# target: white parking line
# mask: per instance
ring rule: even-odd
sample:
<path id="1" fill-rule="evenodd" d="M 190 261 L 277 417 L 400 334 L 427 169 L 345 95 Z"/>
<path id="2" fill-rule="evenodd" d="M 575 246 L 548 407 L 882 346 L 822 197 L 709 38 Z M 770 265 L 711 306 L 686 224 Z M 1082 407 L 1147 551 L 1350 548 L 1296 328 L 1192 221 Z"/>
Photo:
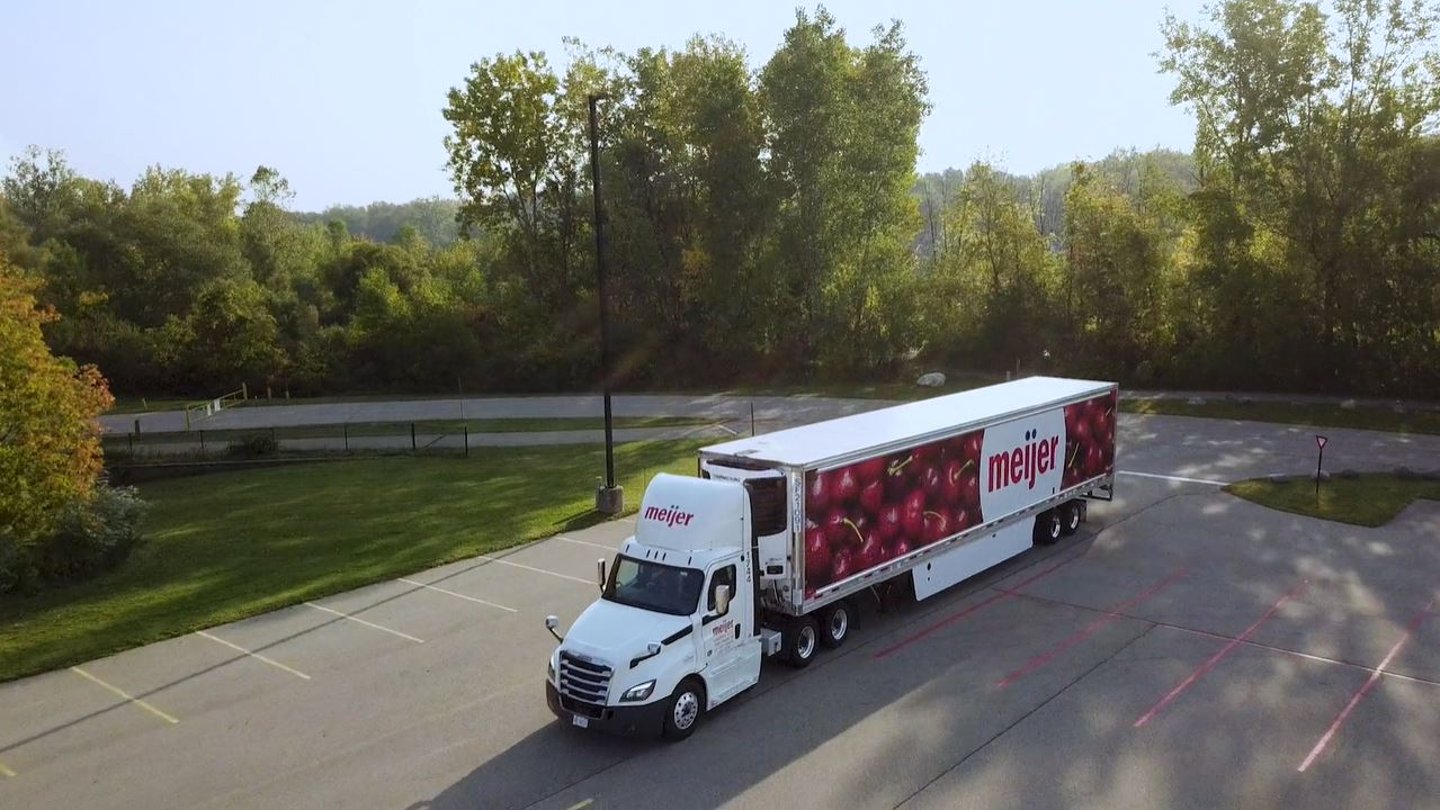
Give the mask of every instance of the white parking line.
<path id="1" fill-rule="evenodd" d="M 481 555 L 477 558 L 487 561 L 532 571 L 574 581 L 583 583 L 588 585 L 594 584 L 592 580 L 576 577 L 501 559 Z"/>
<path id="2" fill-rule="evenodd" d="M 513 613 L 519 612 L 516 609 L 431 585 L 406 578 L 400 578 L 399 581 L 468 601 L 500 609 Z"/>
<path id="3" fill-rule="evenodd" d="M 581 540 L 578 540 L 566 537 L 556 537 L 556 539 L 573 544 L 587 546 L 612 552 L 619 550 L 615 547 L 603 545 Z"/>
<path id="4" fill-rule="evenodd" d="M 261 654 L 250 651 L 230 642 L 203 631 L 197 631 L 197 635 L 204 637 L 270 665 L 305 680 L 310 680 L 310 676 L 271 659 Z"/>
<path id="5" fill-rule="evenodd" d="M 726 425 L 717 423 L 716 426 L 733 436 L 740 436 L 739 432 L 738 432 L 731 428 Z"/>
<path id="6" fill-rule="evenodd" d="M 1131 471 L 1119 470 L 1116 474 L 1163 480 L 1167 480 L 1188 483 L 1206 484 L 1216 486 L 1227 486 L 1229 482 L 1169 475 L 1165 475 Z"/>
<path id="7" fill-rule="evenodd" d="M 133 697 L 122 690 L 92 675 L 77 666 L 73 666 L 69 669 L 90 681 L 135 704 L 172 724 L 178 724 L 180 720 L 156 708 L 143 700 Z"/>
<path id="8" fill-rule="evenodd" d="M 423 640 L 396 630 L 384 627 L 333 609 L 328 608 L 311 602 L 306 602 L 305 604 L 322 611 L 336 615 L 375 629 L 380 630 L 417 643 L 424 643 Z"/>

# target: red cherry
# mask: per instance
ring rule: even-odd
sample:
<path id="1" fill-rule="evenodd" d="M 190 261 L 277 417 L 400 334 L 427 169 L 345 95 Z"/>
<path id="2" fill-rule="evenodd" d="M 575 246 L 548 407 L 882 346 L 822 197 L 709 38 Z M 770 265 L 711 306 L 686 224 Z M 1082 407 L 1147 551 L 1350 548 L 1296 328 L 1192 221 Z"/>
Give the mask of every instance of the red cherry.
<path id="1" fill-rule="evenodd" d="M 854 561 L 857 570 L 863 571 L 883 563 L 882 549 L 883 545 L 877 533 L 873 530 L 867 534 L 864 542 L 856 554 Z"/>
<path id="2" fill-rule="evenodd" d="M 920 480 L 921 486 L 927 497 L 936 498 L 940 496 L 942 488 L 942 476 L 939 467 L 935 464 L 926 464 L 922 469 Z"/>
<path id="3" fill-rule="evenodd" d="M 851 531 L 847 521 L 847 516 L 843 509 L 837 507 L 831 510 L 825 517 L 821 525 L 829 543 L 833 546 L 843 545 L 845 541 L 845 535 Z"/>
<path id="4" fill-rule="evenodd" d="M 828 540 L 824 531 L 819 526 L 806 531 L 806 560 L 805 573 L 807 584 L 814 585 L 824 585 L 830 573 L 831 555 Z"/>
<path id="5" fill-rule="evenodd" d="M 857 509 L 850 514 L 849 519 L 851 526 L 853 530 L 846 535 L 846 542 L 858 545 L 863 541 L 864 535 L 872 528 L 872 521 L 870 517 Z"/>
<path id="6" fill-rule="evenodd" d="M 856 467 L 856 472 L 861 484 L 864 485 L 881 480 L 885 476 L 887 465 L 886 458 L 875 458 L 859 463 Z"/>
<path id="7" fill-rule="evenodd" d="M 884 502 L 885 488 L 883 483 L 880 479 L 876 478 L 862 488 L 859 495 L 859 503 L 862 509 L 871 514 L 878 514 L 883 506 Z"/>
<path id="8" fill-rule="evenodd" d="M 831 577 L 830 581 L 835 582 L 848 577 L 852 573 L 854 561 L 851 550 L 847 548 L 833 553 L 831 558 L 830 573 Z"/>
<path id="9" fill-rule="evenodd" d="M 912 549 L 911 543 L 906 538 L 902 537 L 895 540 L 887 546 L 893 558 L 898 558 L 910 553 Z"/>
<path id="10" fill-rule="evenodd" d="M 898 504 L 892 503 L 884 505 L 878 514 L 876 528 L 884 541 L 889 542 L 900 534 L 902 527 L 902 507 Z"/>
<path id="11" fill-rule="evenodd" d="M 853 502 L 859 494 L 860 484 L 856 472 L 852 466 L 841 471 L 835 485 L 834 498 L 837 502 L 847 504 Z"/>
<path id="12" fill-rule="evenodd" d="M 954 510 L 951 530 L 954 532 L 964 531 L 974 525 L 972 512 L 966 506 L 960 506 Z"/>
<path id="13" fill-rule="evenodd" d="M 916 490 L 909 494 L 902 505 L 901 524 L 903 533 L 913 539 L 918 539 L 923 537 L 925 529 L 925 520 L 924 516 L 926 501 L 923 490 Z"/>
<path id="14" fill-rule="evenodd" d="M 925 511 L 924 516 L 924 537 L 927 544 L 935 542 L 951 534 L 951 517 L 945 512 Z"/>
<path id="15" fill-rule="evenodd" d="M 982 430 L 965 435 L 964 444 L 963 459 L 972 462 L 978 466 L 980 462 L 982 452 L 983 436 Z"/>
<path id="16" fill-rule="evenodd" d="M 980 478 L 978 468 L 962 472 L 960 486 L 960 503 L 973 509 L 978 510 L 980 503 Z"/>
<path id="17" fill-rule="evenodd" d="M 931 462 L 938 461 L 940 456 L 941 447 L 941 443 L 930 443 L 916 448 L 914 453 L 917 460 L 923 462 Z"/>
<path id="18" fill-rule="evenodd" d="M 807 511 L 813 514 L 823 513 L 830 505 L 832 498 L 830 479 L 829 474 L 822 472 L 811 473 L 807 489 Z"/>

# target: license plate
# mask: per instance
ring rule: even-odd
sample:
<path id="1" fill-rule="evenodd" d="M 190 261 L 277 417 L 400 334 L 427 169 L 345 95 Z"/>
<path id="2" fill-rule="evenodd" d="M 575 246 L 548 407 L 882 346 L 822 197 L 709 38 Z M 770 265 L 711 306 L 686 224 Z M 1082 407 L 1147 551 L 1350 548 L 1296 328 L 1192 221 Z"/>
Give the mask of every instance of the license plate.
<path id="1" fill-rule="evenodd" d="M 578 714 L 572 716 L 573 725 L 583 728 L 588 727 L 588 718 Z"/>

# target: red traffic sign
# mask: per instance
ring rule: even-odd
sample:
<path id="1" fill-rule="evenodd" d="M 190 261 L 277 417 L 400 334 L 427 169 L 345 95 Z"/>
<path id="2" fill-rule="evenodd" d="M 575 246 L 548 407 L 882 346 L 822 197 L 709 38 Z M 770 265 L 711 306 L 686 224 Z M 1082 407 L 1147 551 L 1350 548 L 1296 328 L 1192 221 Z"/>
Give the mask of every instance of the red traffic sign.
<path id="1" fill-rule="evenodd" d="M 1319 449 L 1323 450 L 1323 449 L 1328 441 L 1327 437 L 1316 433 L 1316 441 Z"/>

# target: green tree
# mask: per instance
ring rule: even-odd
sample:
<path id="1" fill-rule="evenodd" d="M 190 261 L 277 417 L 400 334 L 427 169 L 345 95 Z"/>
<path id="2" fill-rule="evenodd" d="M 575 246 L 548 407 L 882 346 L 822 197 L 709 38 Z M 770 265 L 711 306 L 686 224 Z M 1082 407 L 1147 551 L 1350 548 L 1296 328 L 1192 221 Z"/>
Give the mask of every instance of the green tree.
<path id="1" fill-rule="evenodd" d="M 102 465 L 97 417 L 113 403 L 105 380 L 93 366 L 79 367 L 71 360 L 53 355 L 43 339 L 42 325 L 57 318 L 53 310 L 37 308 L 34 280 L 22 277 L 4 256 L 0 256 L 0 541 L 23 549 L 49 534 L 66 508 L 91 497 Z"/>
<path id="2" fill-rule="evenodd" d="M 1411 304 L 1427 298 L 1422 266 L 1428 246 L 1404 227 L 1407 200 L 1426 127 L 1440 112 L 1440 62 L 1434 44 L 1440 10 L 1422 1 L 1332 0 L 1324 5 L 1294 0 L 1228 0 L 1208 9 L 1208 27 L 1166 18 L 1163 68 L 1177 76 L 1172 101 L 1192 107 L 1197 117 L 1196 158 L 1210 200 L 1228 201 L 1202 210 L 1220 218 L 1205 230 L 1234 235 L 1225 223 L 1229 206 L 1255 231 L 1235 246 L 1246 255 L 1275 263 L 1257 270 L 1256 284 L 1277 283 L 1298 295 L 1277 305 L 1315 313 L 1297 326 L 1305 333 L 1299 340 L 1314 346 L 1296 373 L 1301 380 L 1331 388 L 1387 388 L 1406 385 L 1394 365 L 1433 350 L 1433 312 Z M 1259 332 L 1287 315 L 1279 310 L 1258 312 L 1239 301 L 1226 300 L 1213 306 L 1251 312 L 1257 322 L 1241 326 L 1241 333 Z M 1252 296 L 1254 285 L 1226 285 L 1238 297 Z M 1255 358 L 1258 365 L 1291 359 Z"/>

